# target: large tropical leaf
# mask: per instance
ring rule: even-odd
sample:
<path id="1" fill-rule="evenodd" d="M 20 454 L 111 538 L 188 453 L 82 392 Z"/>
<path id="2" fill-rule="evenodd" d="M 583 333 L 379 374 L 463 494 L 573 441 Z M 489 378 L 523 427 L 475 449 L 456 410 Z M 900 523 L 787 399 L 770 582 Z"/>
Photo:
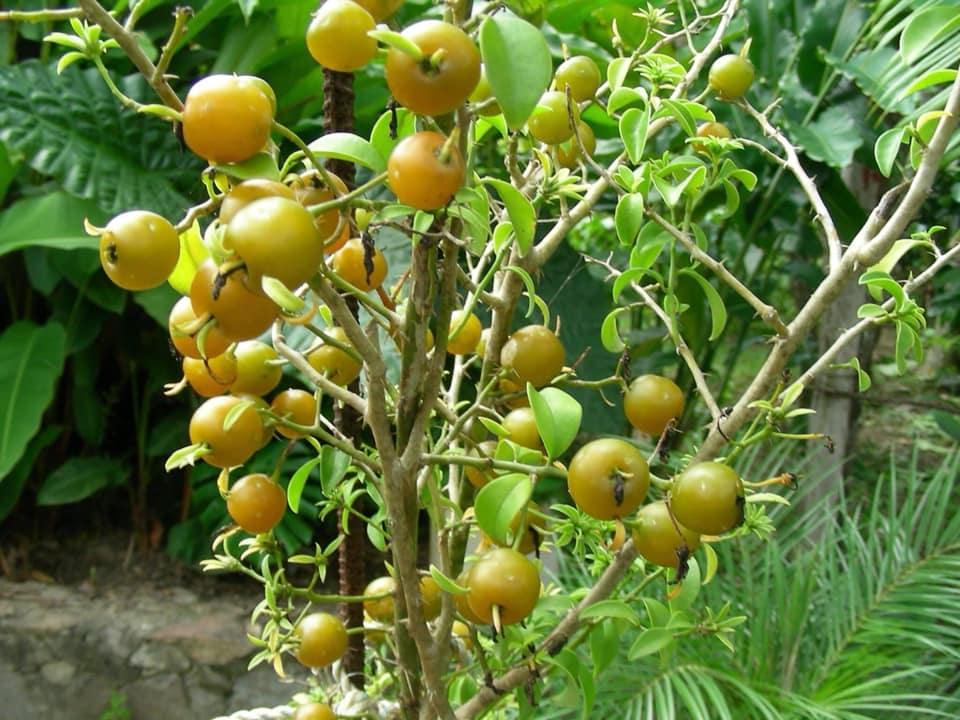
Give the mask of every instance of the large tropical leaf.
<path id="1" fill-rule="evenodd" d="M 34 61 L 0 68 L 0 140 L 13 150 L 23 154 L 31 168 L 54 179 L 67 192 L 81 198 L 94 199 L 105 212 L 114 213 L 135 208 L 148 209 L 177 218 L 189 204 L 178 188 L 196 176 L 201 163 L 180 148 L 168 123 L 153 118 L 130 123 L 131 111 L 122 109 L 94 69 L 83 71 L 73 65 L 58 76 L 54 67 Z M 150 98 L 141 76 L 128 76 L 117 81 L 122 90 L 135 99 Z"/>

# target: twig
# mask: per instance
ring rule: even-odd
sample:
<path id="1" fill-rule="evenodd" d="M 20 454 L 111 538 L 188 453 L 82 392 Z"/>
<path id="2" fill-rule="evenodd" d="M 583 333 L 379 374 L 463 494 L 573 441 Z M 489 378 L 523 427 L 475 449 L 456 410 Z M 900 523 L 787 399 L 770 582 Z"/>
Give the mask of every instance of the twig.
<path id="1" fill-rule="evenodd" d="M 789 331 L 782 321 L 776 308 L 762 301 L 720 262 L 716 260 L 700 248 L 692 238 L 650 208 L 646 208 L 644 213 L 668 232 L 671 236 L 678 240 L 694 259 L 701 263 L 732 289 L 754 309 L 762 320 L 773 328 L 780 337 L 786 337 Z"/>
<path id="2" fill-rule="evenodd" d="M 745 99 L 741 99 L 741 104 L 760 126 L 765 135 L 775 140 L 784 150 L 786 158 L 781 158 L 760 145 L 752 142 L 746 143 L 761 149 L 769 157 L 792 173 L 814 209 L 818 220 L 825 234 L 825 242 L 828 253 L 828 269 L 833 270 L 839 263 L 842 252 L 841 242 L 832 217 L 813 180 L 806 172 L 801 163 L 795 147 L 780 131 L 771 124 L 767 116 L 769 109 L 761 113 Z"/>
<path id="3" fill-rule="evenodd" d="M 111 37 L 116 41 L 127 56 L 134 64 L 165 104 L 178 111 L 182 111 L 183 103 L 167 82 L 163 76 L 158 76 L 156 66 L 146 57 L 135 38 L 128 32 L 95 0 L 78 0 L 78 4 L 87 18 L 101 27 Z"/>
<path id="4" fill-rule="evenodd" d="M 646 306 L 650 308 L 657 316 L 666 329 L 670 332 L 678 354 L 682 358 L 693 378 L 698 391 L 707 407 L 715 424 L 720 417 L 721 413 L 719 406 L 693 353 L 681 335 L 673 333 L 671 320 L 663 309 L 649 293 L 643 287 L 636 283 L 631 283 L 630 288 L 638 294 Z M 587 258 L 587 261 L 597 264 L 603 267 L 614 276 L 618 276 L 622 273 L 608 262 L 594 258 Z"/>
<path id="5" fill-rule="evenodd" d="M 754 413 L 750 406 L 754 401 L 764 398 L 774 386 L 795 351 L 812 330 L 849 281 L 862 267 L 872 265 L 886 254 L 892 245 L 900 236 L 928 193 L 951 134 L 960 119 L 960 73 L 954 81 L 946 108 L 947 115 L 942 117 L 918 169 L 897 209 L 889 219 L 884 222 L 880 211 L 883 201 L 874 211 L 834 268 L 821 283 L 788 326 L 789 336 L 775 344 L 760 370 L 743 393 L 725 420 L 724 430 L 731 438 Z M 715 426 L 697 452 L 696 460 L 705 460 L 717 456 L 727 441 Z"/>

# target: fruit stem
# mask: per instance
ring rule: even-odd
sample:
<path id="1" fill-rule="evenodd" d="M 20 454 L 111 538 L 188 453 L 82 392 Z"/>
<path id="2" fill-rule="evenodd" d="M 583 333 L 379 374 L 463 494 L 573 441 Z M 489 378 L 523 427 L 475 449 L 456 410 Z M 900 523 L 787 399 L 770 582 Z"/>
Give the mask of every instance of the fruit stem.
<path id="1" fill-rule="evenodd" d="M 308 206 L 308 210 L 314 217 L 334 209 L 339 209 L 349 204 L 367 191 L 381 184 L 386 180 L 388 176 L 387 172 L 382 172 L 363 184 L 351 191 L 333 199 L 314 205 Z M 333 187 L 328 181 L 327 186 Z M 328 178 L 325 175 L 325 183 Z M 359 203 L 354 202 L 355 205 Z"/>
<path id="2" fill-rule="evenodd" d="M 459 127 L 455 127 L 451 132 L 437 156 L 439 162 L 443 164 L 448 164 L 453 148 L 457 147 L 459 140 Z"/>

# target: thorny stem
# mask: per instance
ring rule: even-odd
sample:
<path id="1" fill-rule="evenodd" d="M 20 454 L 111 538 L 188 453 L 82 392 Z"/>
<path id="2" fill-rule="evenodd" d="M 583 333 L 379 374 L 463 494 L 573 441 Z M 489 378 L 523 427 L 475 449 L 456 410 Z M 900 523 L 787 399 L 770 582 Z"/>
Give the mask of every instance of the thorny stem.
<path id="1" fill-rule="evenodd" d="M 793 174 L 808 199 L 825 234 L 825 241 L 828 253 L 828 267 L 831 271 L 839 262 L 842 252 L 841 241 L 831 215 L 813 180 L 804 170 L 795 147 L 780 131 L 771 124 L 768 118 L 769 109 L 761 113 L 743 98 L 741 104 L 760 126 L 766 136 L 773 138 L 783 149 L 787 158 L 783 159 L 772 153 L 764 152 Z"/>
<path id="2" fill-rule="evenodd" d="M 762 301 L 721 263 L 701 249 L 691 237 L 661 216 L 654 210 L 647 208 L 644 213 L 664 229 L 673 237 L 678 240 L 693 258 L 709 269 L 721 280 L 730 287 L 753 308 L 764 322 L 774 328 L 780 337 L 786 337 L 787 331 L 786 327 L 783 323 L 776 308 Z"/>
<path id="3" fill-rule="evenodd" d="M 872 213 L 833 269 L 827 275 L 787 327 L 788 336 L 777 340 L 762 367 L 723 422 L 723 434 L 714 426 L 696 456 L 697 460 L 709 459 L 719 454 L 728 437 L 733 437 L 755 411 L 749 406 L 755 401 L 764 398 L 775 385 L 800 343 L 808 336 L 851 278 L 858 272 L 880 260 L 900 237 L 928 194 L 951 135 L 960 120 L 960 72 L 953 83 L 943 116 L 906 191 L 893 213 L 887 218 L 890 203 L 883 200 Z M 893 203 L 899 192 L 892 196 Z"/>
<path id="4" fill-rule="evenodd" d="M 870 328 L 884 323 L 888 320 L 884 316 L 864 318 L 854 325 L 840 334 L 826 351 L 793 383 L 809 387 L 820 374 L 828 368 L 842 351 L 857 337 Z M 940 255 L 921 273 L 903 285 L 904 292 L 908 295 L 931 280 L 941 269 L 960 255 L 960 244 L 956 244 L 947 251 Z M 890 298 L 881 305 L 886 310 L 891 310 L 894 306 L 894 300 Z"/>

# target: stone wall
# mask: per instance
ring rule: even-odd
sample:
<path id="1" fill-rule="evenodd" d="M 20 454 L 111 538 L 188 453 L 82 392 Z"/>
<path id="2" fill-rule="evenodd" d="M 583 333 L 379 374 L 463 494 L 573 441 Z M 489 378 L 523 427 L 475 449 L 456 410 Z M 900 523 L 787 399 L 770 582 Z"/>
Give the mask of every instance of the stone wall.
<path id="1" fill-rule="evenodd" d="M 270 667 L 262 665 L 248 673 L 246 666 L 253 649 L 245 636 L 248 616 L 256 601 L 203 599 L 183 588 L 163 589 L 136 588 L 99 595 L 86 594 L 74 587 L 36 582 L 12 583 L 0 579 L 0 716 L 6 720 L 100 720 L 110 703 L 113 692 L 124 697 L 131 720 L 205 720 L 246 708 L 284 704 L 304 685 L 281 682 Z"/>

